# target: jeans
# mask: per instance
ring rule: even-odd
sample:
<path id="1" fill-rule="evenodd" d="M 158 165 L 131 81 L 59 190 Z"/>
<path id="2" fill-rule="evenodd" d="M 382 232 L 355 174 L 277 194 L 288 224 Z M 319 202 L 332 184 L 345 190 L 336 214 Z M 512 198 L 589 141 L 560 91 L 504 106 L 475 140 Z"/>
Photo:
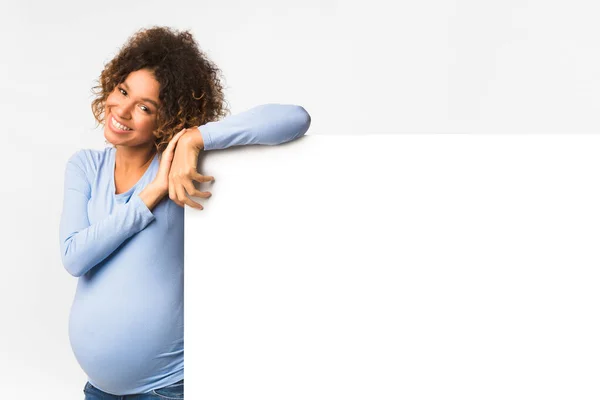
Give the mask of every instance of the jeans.
<path id="1" fill-rule="evenodd" d="M 104 392 L 87 382 L 83 390 L 85 394 L 85 400 L 183 400 L 184 386 L 184 379 L 164 387 L 156 389 L 148 393 L 123 395 L 114 395 Z"/>

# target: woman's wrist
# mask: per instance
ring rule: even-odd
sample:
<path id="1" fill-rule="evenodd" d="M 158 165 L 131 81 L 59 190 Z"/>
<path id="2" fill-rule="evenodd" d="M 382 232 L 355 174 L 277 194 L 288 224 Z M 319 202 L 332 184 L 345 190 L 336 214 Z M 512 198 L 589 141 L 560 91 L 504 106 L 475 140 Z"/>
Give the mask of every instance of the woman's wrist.
<path id="1" fill-rule="evenodd" d="M 152 182 L 145 187 L 139 194 L 140 197 L 144 203 L 145 203 L 149 210 L 152 210 L 168 193 L 168 187 L 166 188 L 160 186 L 156 183 Z"/>
<path id="2" fill-rule="evenodd" d="M 204 141 L 201 132 L 197 126 L 193 128 L 188 128 L 185 133 L 180 140 L 182 140 L 189 145 L 193 146 L 199 150 L 204 150 Z"/>

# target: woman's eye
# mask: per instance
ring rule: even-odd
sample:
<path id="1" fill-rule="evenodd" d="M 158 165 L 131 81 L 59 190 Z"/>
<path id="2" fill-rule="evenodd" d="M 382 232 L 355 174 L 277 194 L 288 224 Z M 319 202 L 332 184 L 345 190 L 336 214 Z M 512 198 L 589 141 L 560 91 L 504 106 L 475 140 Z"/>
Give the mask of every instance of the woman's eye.
<path id="1" fill-rule="evenodd" d="M 122 93 L 120 94 L 127 95 L 127 92 L 123 89 L 119 87 L 118 86 L 118 90 Z M 150 113 L 150 111 L 146 106 L 142 106 L 143 111 L 147 113 Z"/>

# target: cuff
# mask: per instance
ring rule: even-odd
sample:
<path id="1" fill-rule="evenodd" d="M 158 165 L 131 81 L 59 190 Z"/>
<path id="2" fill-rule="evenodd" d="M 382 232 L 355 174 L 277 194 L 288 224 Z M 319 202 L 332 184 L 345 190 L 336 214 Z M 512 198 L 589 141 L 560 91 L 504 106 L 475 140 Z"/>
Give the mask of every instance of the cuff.
<path id="1" fill-rule="evenodd" d="M 213 141 L 210 133 L 211 129 L 209 126 L 210 123 L 206 124 L 198 127 L 198 130 L 201 136 L 204 143 L 204 151 L 209 150 L 213 150 Z"/>
<path id="2" fill-rule="evenodd" d="M 155 215 L 152 212 L 137 193 L 132 196 L 130 201 L 135 209 L 137 210 L 142 220 L 142 225 L 145 226 L 153 220 L 155 219 Z"/>

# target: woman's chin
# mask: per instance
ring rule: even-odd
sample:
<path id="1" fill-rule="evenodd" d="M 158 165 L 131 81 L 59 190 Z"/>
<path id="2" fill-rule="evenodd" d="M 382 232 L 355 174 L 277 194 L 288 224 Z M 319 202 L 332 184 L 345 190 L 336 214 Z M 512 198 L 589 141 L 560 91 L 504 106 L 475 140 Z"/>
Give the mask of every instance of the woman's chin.
<path id="1" fill-rule="evenodd" d="M 107 144 L 115 144 L 115 141 L 118 141 L 118 138 L 115 138 L 116 135 L 107 127 L 105 127 L 104 130 L 104 137 Z"/>

